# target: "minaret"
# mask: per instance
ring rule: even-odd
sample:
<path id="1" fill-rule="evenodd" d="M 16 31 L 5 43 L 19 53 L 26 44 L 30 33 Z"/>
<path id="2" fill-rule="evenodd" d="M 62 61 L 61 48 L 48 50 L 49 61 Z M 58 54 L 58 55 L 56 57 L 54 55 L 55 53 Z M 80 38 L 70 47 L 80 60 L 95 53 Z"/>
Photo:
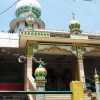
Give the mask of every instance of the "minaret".
<path id="1" fill-rule="evenodd" d="M 41 59 L 40 59 L 38 63 L 39 63 L 39 66 L 38 67 L 35 71 L 35 77 L 36 87 L 36 91 L 45 91 L 45 84 L 47 80 L 45 79 L 47 74 L 47 73 L 46 69 L 42 66 L 43 62 Z M 45 95 L 43 94 L 37 94 L 36 96 L 36 100 L 44 100 L 45 99 Z"/>
<path id="2" fill-rule="evenodd" d="M 45 29 L 45 25 L 43 21 L 40 19 L 41 13 L 41 7 L 39 3 L 38 4 L 37 0 L 19 0 L 16 6 L 16 11 L 15 12 L 16 18 L 15 19 L 11 21 L 10 26 L 10 31 L 12 32 L 16 32 L 14 33 L 18 32 L 18 34 L 20 30 L 28 30 L 29 28 L 29 24 L 31 27 L 31 29 Z"/>

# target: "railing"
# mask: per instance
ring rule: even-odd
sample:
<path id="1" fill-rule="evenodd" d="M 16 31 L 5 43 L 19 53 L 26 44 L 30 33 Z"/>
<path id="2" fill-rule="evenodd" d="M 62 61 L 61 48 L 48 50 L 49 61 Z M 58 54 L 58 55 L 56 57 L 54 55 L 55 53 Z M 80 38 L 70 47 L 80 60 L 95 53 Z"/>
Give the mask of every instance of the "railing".
<path id="1" fill-rule="evenodd" d="M 90 92 L 88 93 L 92 92 L 90 93 L 94 92 L 94 94 L 96 90 L 95 85 L 95 80 L 91 79 L 87 77 L 82 77 L 85 79 L 86 83 L 85 82 L 86 92 Z"/>
<path id="2" fill-rule="evenodd" d="M 91 79 L 86 77 L 85 79 L 89 82 L 86 83 L 87 88 L 92 91 L 93 90 L 94 92 L 96 88 L 95 87 L 95 80 Z"/>
<path id="3" fill-rule="evenodd" d="M 0 94 L 72 94 L 72 92 L 70 91 L 0 91 Z"/>
<path id="4" fill-rule="evenodd" d="M 92 96 L 90 97 L 95 97 L 97 99 L 95 100 L 100 100 L 99 96 L 100 98 L 100 82 L 98 78 L 98 82 L 96 79 L 94 80 L 87 77 L 84 77 L 87 83 L 86 84 L 86 88 L 88 95 Z"/>
<path id="5" fill-rule="evenodd" d="M 14 95 L 19 94 L 24 94 L 26 97 L 26 95 L 30 96 L 28 95 L 32 96 L 28 99 L 33 100 L 38 100 L 36 99 L 40 100 L 44 100 L 45 97 L 44 94 L 71 94 L 71 98 L 74 100 L 80 100 L 80 99 L 84 100 L 84 98 L 83 87 L 82 82 L 78 81 L 72 81 L 70 84 L 70 91 L 46 91 L 42 90 L 44 91 L 40 90 L 39 92 L 38 88 L 36 92 L 36 90 L 29 91 L 31 90 L 26 91 L 28 90 L 24 91 L 0 91 L 0 94 L 6 95 L 11 94 L 13 95 L 16 94 Z M 35 97 L 31 97 L 34 95 L 35 95 Z"/>
<path id="6" fill-rule="evenodd" d="M 32 77 L 33 76 L 28 73 L 27 80 L 27 94 L 30 100 L 34 100 L 35 99 L 35 95 L 34 95 L 28 92 L 31 91 L 36 90 L 36 83 L 34 82 L 34 78 Z M 23 92 L 24 94 L 24 91 Z M 29 93 L 29 94 L 28 95 L 28 93 Z"/>
<path id="7" fill-rule="evenodd" d="M 27 79 L 28 85 L 28 89 L 31 90 L 36 90 L 36 83 L 34 81 L 34 77 L 33 79 L 32 75 L 28 74 Z"/>
<path id="8" fill-rule="evenodd" d="M 72 92 L 70 91 L 0 91 L 0 95 L 1 93 L 2 95 L 7 97 L 7 95 L 9 100 L 12 98 L 16 99 L 17 100 L 17 99 L 20 100 L 22 100 L 18 98 L 24 98 L 22 97 L 27 98 L 23 100 L 27 100 L 29 97 L 29 100 L 36 100 L 36 97 L 33 98 L 33 95 L 37 96 L 35 95 L 48 94 L 72 94 Z M 28 98 L 24 96 L 26 96 L 27 94 Z M 1 100 L 1 99 L 0 98 L 0 100 Z"/>

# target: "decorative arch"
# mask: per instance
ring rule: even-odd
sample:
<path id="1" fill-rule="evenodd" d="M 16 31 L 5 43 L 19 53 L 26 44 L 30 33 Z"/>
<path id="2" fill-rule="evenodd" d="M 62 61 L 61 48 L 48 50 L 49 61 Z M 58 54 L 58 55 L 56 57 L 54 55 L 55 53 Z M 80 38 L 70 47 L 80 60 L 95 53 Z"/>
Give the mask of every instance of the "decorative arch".
<path id="1" fill-rule="evenodd" d="M 85 53 L 84 55 L 87 56 L 97 56 L 98 57 L 99 56 L 100 58 L 100 48 L 94 48 L 96 49 L 90 50 L 90 51 Z"/>
<path id="2" fill-rule="evenodd" d="M 42 54 L 49 54 L 62 55 L 72 55 L 73 53 L 72 52 L 62 48 L 56 46 L 52 46 L 52 47 L 47 48 L 49 47 L 47 47 L 37 51 L 37 53 Z"/>

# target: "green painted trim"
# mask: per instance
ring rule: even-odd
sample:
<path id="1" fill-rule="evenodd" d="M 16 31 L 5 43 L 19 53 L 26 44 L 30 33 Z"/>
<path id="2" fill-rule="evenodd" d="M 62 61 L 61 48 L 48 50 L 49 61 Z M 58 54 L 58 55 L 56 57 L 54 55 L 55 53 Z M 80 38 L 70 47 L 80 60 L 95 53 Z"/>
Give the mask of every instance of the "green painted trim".
<path id="1" fill-rule="evenodd" d="M 72 94 L 72 91 L 0 91 L 0 93 L 5 94 L 5 93 L 10 94 Z"/>
<path id="2" fill-rule="evenodd" d="M 30 8 L 30 6 L 25 6 L 18 8 L 16 11 L 16 16 L 19 17 L 20 15 L 20 14 L 29 12 Z M 37 16 L 38 19 L 41 15 L 41 12 L 38 8 L 32 7 L 32 11 L 33 15 L 35 13 Z"/>
<path id="3" fill-rule="evenodd" d="M 29 32 L 31 31 L 27 32 L 29 31 L 23 32 L 24 31 L 20 32 L 20 36 L 25 36 L 38 37 L 50 37 L 50 33 L 46 33 L 36 32 Z"/>
<path id="4" fill-rule="evenodd" d="M 28 28 L 31 29 L 32 29 L 33 25 L 32 27 L 32 24 L 28 24 Z"/>
<path id="5" fill-rule="evenodd" d="M 70 24 L 69 27 L 71 31 L 78 30 L 80 30 L 80 24 L 78 23 L 74 23 L 76 24 Z"/>

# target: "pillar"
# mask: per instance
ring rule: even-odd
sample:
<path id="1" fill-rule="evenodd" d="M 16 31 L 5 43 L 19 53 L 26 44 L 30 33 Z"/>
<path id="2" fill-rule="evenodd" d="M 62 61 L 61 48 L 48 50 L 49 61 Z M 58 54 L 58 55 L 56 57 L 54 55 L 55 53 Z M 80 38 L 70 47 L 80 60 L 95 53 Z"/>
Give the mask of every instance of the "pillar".
<path id="1" fill-rule="evenodd" d="M 32 74 L 32 65 L 33 51 L 33 42 L 32 41 L 28 41 L 26 45 L 26 56 L 27 60 L 26 58 L 25 72 L 25 83 L 24 87 L 25 85 L 24 89 L 27 90 L 28 88 L 28 84 L 27 80 L 28 72 L 31 76 Z"/>
<path id="2" fill-rule="evenodd" d="M 27 63 L 26 61 L 27 65 L 27 73 L 30 73 L 32 76 L 32 64 L 33 52 L 33 41 L 28 41 L 26 47 L 26 51 Z"/>
<path id="3" fill-rule="evenodd" d="M 27 74 L 30 73 L 28 74 L 32 75 L 32 57 L 30 58 L 27 57 Z"/>
<path id="4" fill-rule="evenodd" d="M 85 100 L 84 97 L 83 85 L 82 82 L 78 81 L 72 81 L 70 84 L 70 89 L 72 92 L 71 96 L 71 100 Z"/>
<path id="5" fill-rule="evenodd" d="M 95 68 L 95 73 L 94 77 L 95 81 L 96 93 L 96 100 L 100 100 L 100 86 L 99 75 L 98 76 L 97 72 Z"/>
<path id="6" fill-rule="evenodd" d="M 73 54 L 75 54 L 77 58 L 77 66 L 75 70 L 76 71 L 75 75 L 75 79 L 78 80 L 79 80 L 84 83 L 85 83 L 85 77 L 84 68 L 83 59 L 83 55 L 84 51 L 83 53 L 83 47 L 79 45 L 74 44 L 71 49 L 72 49 Z"/>
<path id="7" fill-rule="evenodd" d="M 85 74 L 84 69 L 83 58 L 83 54 L 82 47 L 78 46 L 76 46 L 76 51 L 77 59 L 77 63 L 79 75 L 79 80 L 83 83 L 84 83 L 85 86 Z M 85 87 L 84 86 L 84 88 L 85 88 Z"/>
<path id="8" fill-rule="evenodd" d="M 85 78 L 84 67 L 83 62 L 83 58 L 78 58 L 77 61 L 78 68 L 79 76 L 79 80 L 84 83 L 85 83 Z"/>
<path id="9" fill-rule="evenodd" d="M 43 82 L 44 83 L 40 82 L 36 82 L 36 91 L 40 91 L 38 92 L 43 91 L 45 91 L 45 83 Z M 36 94 L 36 100 L 45 100 L 45 94 Z"/>

